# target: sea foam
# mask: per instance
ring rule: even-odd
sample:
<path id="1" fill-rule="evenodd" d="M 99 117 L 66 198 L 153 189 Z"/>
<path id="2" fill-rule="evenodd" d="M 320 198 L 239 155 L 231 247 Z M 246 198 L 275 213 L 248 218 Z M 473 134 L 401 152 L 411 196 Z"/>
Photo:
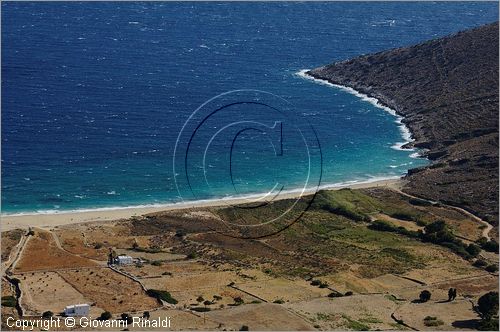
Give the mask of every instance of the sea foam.
<path id="1" fill-rule="evenodd" d="M 381 109 L 387 112 L 396 118 L 395 123 L 397 123 L 399 130 L 404 142 L 397 142 L 390 147 L 396 150 L 402 150 L 413 151 L 416 149 L 410 148 L 403 148 L 404 145 L 408 143 L 413 142 L 414 140 L 409 129 L 402 121 L 403 117 L 397 114 L 396 111 L 380 103 L 378 99 L 371 97 L 356 90 L 350 87 L 332 83 L 326 80 L 316 78 L 306 73 L 310 70 L 308 69 L 302 69 L 295 74 L 305 79 L 310 80 L 316 83 L 339 89 L 351 94 L 371 104 L 376 107 Z"/>

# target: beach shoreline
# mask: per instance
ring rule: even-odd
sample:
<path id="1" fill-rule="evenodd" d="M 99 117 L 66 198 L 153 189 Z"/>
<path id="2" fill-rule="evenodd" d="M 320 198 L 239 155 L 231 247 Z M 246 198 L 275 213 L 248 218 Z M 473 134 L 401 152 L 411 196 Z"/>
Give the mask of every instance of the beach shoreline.
<path id="1" fill-rule="evenodd" d="M 378 99 L 361 92 L 349 86 L 333 83 L 327 80 L 315 77 L 309 74 L 310 69 L 302 69 L 295 74 L 300 77 L 318 84 L 339 89 L 355 96 L 390 114 L 396 118 L 395 122 L 398 126 L 403 142 L 397 142 L 392 145 L 391 148 L 402 151 L 415 151 L 416 149 L 407 145 L 415 141 L 409 128 L 402 121 L 404 117 L 396 112 L 395 110 L 385 105 Z M 419 152 L 414 152 L 411 157 L 414 158 L 422 158 Z"/>
<path id="2" fill-rule="evenodd" d="M 110 221 L 140 216 L 152 213 L 187 209 L 204 208 L 234 205 L 249 203 L 248 197 L 240 197 L 236 198 L 217 199 L 177 203 L 154 206 L 150 206 L 128 207 L 116 209 L 101 209 L 81 211 L 73 211 L 53 213 L 35 214 L 1 215 L 0 227 L 2 232 L 18 228 L 23 229 L 27 229 L 30 227 L 49 228 L 89 222 L 106 221 Z M 374 181 L 367 181 L 355 183 L 348 183 L 331 186 L 322 186 L 318 189 L 329 190 L 338 190 L 346 188 L 355 189 L 361 189 L 375 187 L 401 188 L 404 181 L 401 177 L 394 178 L 378 179 Z M 279 199 L 287 199 L 300 197 L 302 195 L 307 195 L 314 194 L 315 190 L 306 192 L 291 192 L 281 195 Z"/>

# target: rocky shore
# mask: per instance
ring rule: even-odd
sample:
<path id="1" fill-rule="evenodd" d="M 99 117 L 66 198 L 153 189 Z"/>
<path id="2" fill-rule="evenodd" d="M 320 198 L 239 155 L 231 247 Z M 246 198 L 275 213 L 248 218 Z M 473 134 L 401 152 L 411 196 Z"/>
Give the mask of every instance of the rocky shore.
<path id="1" fill-rule="evenodd" d="M 403 123 L 410 129 L 415 141 L 407 145 L 425 149 L 425 156 L 433 162 L 429 166 L 410 170 L 406 176 L 408 183 L 403 189 L 410 194 L 462 207 L 498 227 L 499 184 L 498 171 L 499 67 L 499 27 L 497 22 L 447 37 L 433 40 L 409 47 L 400 48 L 363 56 L 314 69 L 306 73 L 316 78 L 327 80 L 332 83 L 348 86 L 375 98 L 404 117 Z"/>

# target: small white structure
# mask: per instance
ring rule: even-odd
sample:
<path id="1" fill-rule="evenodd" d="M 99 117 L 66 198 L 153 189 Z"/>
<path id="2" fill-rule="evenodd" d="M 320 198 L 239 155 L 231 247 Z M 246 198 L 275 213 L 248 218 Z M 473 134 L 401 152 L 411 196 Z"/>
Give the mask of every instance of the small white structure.
<path id="1" fill-rule="evenodd" d="M 69 317 L 72 316 L 88 316 L 90 308 L 90 304 L 78 304 L 74 305 L 71 305 L 67 306 L 64 310 L 64 314 Z"/>
<path id="2" fill-rule="evenodd" d="M 129 256 L 122 255 L 118 255 L 116 259 L 116 264 L 119 265 L 126 265 L 133 264 L 133 258 Z"/>

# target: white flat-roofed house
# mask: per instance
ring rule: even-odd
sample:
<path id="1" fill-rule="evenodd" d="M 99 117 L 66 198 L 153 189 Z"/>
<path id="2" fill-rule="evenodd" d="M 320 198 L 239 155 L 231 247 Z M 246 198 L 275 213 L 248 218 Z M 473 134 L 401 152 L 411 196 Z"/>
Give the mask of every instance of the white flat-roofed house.
<path id="1" fill-rule="evenodd" d="M 64 314 L 69 317 L 72 316 L 88 316 L 90 308 L 90 304 L 78 304 L 74 305 L 71 305 L 67 306 L 64 310 Z"/>
<path id="2" fill-rule="evenodd" d="M 116 264 L 119 265 L 126 265 L 133 264 L 133 258 L 129 256 L 121 255 L 120 255 L 116 257 Z"/>

